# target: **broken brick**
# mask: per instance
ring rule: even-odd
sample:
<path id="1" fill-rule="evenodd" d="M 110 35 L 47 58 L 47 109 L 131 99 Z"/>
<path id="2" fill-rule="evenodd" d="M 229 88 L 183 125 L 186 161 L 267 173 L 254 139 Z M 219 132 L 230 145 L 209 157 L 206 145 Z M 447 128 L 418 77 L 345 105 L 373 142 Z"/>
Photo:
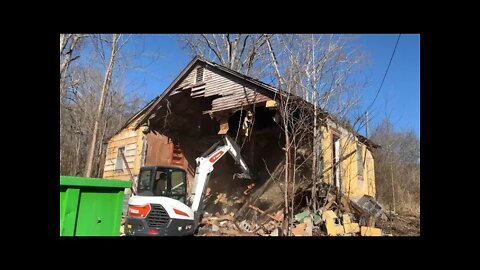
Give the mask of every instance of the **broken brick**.
<path id="1" fill-rule="evenodd" d="M 251 230 L 252 229 L 250 224 L 245 220 L 243 220 L 239 225 L 241 229 L 242 229 L 246 231 L 250 232 Z"/>
<path id="2" fill-rule="evenodd" d="M 306 231 L 307 224 L 303 223 L 302 223 L 298 225 L 292 230 L 292 234 L 295 236 L 303 236 L 305 233 L 305 229 Z"/>

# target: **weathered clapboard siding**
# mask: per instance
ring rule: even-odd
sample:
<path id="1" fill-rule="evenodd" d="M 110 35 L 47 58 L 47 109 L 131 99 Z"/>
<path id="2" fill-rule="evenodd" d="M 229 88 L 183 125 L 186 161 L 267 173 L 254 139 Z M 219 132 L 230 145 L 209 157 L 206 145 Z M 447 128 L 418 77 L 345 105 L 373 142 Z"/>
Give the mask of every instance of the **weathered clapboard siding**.
<path id="1" fill-rule="evenodd" d="M 173 95 L 182 91 L 191 90 L 190 96 L 193 98 L 199 98 L 216 96 L 220 96 L 212 101 L 212 109 L 204 112 L 205 113 L 227 110 L 244 106 L 250 104 L 263 102 L 272 99 L 261 93 L 258 87 L 240 82 L 238 78 L 233 78 L 233 76 L 225 73 L 209 66 L 208 65 L 204 67 L 204 81 L 197 83 L 196 81 L 196 72 L 200 65 L 195 65 L 190 71 L 187 76 L 173 87 L 174 91 L 169 95 Z"/>
<path id="2" fill-rule="evenodd" d="M 249 104 L 264 102 L 271 99 L 269 97 L 263 94 L 254 86 L 239 82 L 238 79 L 233 79 L 231 75 L 225 74 L 215 69 L 207 68 L 205 70 L 207 79 L 204 93 L 205 92 L 204 96 L 207 97 L 216 95 L 220 95 L 222 97 L 217 98 L 212 101 L 212 108 L 210 112 L 225 110 L 243 106 Z"/>
<path id="3" fill-rule="evenodd" d="M 103 178 L 126 179 L 130 179 L 130 177 L 127 170 L 116 170 L 116 166 L 118 151 L 118 147 L 125 147 L 125 158 L 130 169 L 133 175 L 137 175 L 139 171 L 144 143 L 143 133 L 142 132 L 143 128 L 136 130 L 133 129 L 135 122 L 133 122 L 128 126 L 110 139 L 108 144 L 104 168 Z"/>
<path id="4" fill-rule="evenodd" d="M 176 87 L 175 88 L 185 87 L 189 85 L 193 85 L 195 82 L 196 68 L 199 66 L 195 66 L 187 76 L 184 80 L 180 81 Z"/>
<path id="5" fill-rule="evenodd" d="M 263 102 L 269 100 L 269 98 L 265 96 L 258 93 L 252 92 L 246 94 L 244 93 L 235 93 L 232 95 L 221 97 L 214 100 L 213 99 L 212 106 L 212 111 L 215 111 L 219 109 L 224 109 L 229 108 L 233 106 L 238 106 L 255 103 Z"/>
<path id="6" fill-rule="evenodd" d="M 195 82 L 196 68 L 199 67 L 198 65 L 194 67 L 183 80 L 179 81 L 173 88 L 174 89 L 176 89 L 170 93 L 170 96 L 176 94 L 181 91 L 187 89 L 191 88 L 191 86 L 195 84 Z"/>

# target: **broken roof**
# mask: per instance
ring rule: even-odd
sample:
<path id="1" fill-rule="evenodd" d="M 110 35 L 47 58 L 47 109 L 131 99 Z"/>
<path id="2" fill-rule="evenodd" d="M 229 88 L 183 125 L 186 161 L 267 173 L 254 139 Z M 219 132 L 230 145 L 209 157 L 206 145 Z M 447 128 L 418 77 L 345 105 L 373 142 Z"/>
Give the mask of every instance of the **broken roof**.
<path id="1" fill-rule="evenodd" d="M 235 77 L 250 83 L 275 94 L 284 93 L 282 90 L 253 78 L 228 68 L 209 61 L 199 56 L 195 56 L 185 68 L 180 73 L 176 78 L 167 88 L 162 94 L 153 100 L 143 109 L 128 121 L 124 127 L 131 123 L 136 118 L 141 114 L 143 115 L 135 126 L 135 130 L 146 122 L 159 106 L 160 102 L 173 91 L 178 82 L 182 81 L 197 64 L 202 63 L 211 67 L 229 74 Z M 370 147 L 378 148 L 381 147 L 367 138 L 359 134 L 350 127 L 340 123 L 343 126 L 355 134 L 359 141 Z M 339 123 L 337 119 L 327 112 L 322 110 L 324 114 L 335 122 Z"/>

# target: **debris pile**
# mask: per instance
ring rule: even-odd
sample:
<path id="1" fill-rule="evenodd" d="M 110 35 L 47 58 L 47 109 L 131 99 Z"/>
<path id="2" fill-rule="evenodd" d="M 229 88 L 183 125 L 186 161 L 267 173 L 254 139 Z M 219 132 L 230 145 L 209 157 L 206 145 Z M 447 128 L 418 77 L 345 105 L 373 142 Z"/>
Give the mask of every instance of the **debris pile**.
<path id="1" fill-rule="evenodd" d="M 275 215 L 267 215 L 272 219 L 262 224 L 257 224 L 246 219 L 239 222 L 234 218 L 234 213 L 232 212 L 226 215 L 221 215 L 217 212 L 215 215 L 205 212 L 201 221 L 198 235 L 203 236 L 259 236 L 278 235 L 278 228 L 283 220 L 283 215 L 282 211 L 278 211 Z M 257 210 L 261 211 L 260 209 L 256 208 Z"/>
<path id="2" fill-rule="evenodd" d="M 383 211 L 383 207 L 371 197 L 366 195 L 357 200 L 352 200 L 344 196 L 336 187 L 326 184 L 322 184 L 319 188 L 317 202 L 317 210 L 313 211 L 306 206 L 296 213 L 291 223 L 291 236 L 382 236 L 382 230 L 375 227 L 376 220 L 384 217 Z M 205 212 L 201 222 L 198 235 L 211 236 L 209 235 L 226 236 L 281 236 L 285 235 L 284 216 L 283 209 L 269 213 L 251 204 L 247 204 L 249 209 L 266 218 L 262 219 L 248 219 L 238 220 L 233 211 L 226 214 L 223 208 L 224 214 L 217 213 L 213 215 L 209 213 Z M 230 205 L 228 200 L 225 195 L 220 194 L 215 202 Z"/>
<path id="3" fill-rule="evenodd" d="M 305 208 L 294 216 L 294 227 L 291 232 L 295 236 L 319 236 L 323 235 L 330 236 L 383 236 L 381 229 L 375 227 L 376 218 L 382 218 L 383 208 L 372 196 L 365 195 L 356 201 L 348 198 L 339 192 L 337 188 L 327 184 L 322 184 L 319 189 L 317 205 L 318 207 L 317 211 L 312 212 L 307 208 Z"/>
<path id="4" fill-rule="evenodd" d="M 125 222 L 125 217 L 123 214 L 122 216 L 120 228 L 120 236 L 125 236 L 124 226 Z"/>

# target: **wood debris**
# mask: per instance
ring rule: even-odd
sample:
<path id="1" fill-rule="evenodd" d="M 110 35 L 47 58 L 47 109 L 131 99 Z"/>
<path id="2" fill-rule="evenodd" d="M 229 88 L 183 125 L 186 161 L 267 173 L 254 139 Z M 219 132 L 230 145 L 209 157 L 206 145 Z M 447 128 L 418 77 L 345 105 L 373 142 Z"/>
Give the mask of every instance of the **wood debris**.
<path id="1" fill-rule="evenodd" d="M 296 213 L 290 232 L 292 236 L 377 236 L 382 235 L 381 229 L 375 227 L 375 216 L 359 204 L 340 193 L 337 188 L 327 184 L 322 184 L 319 190 L 319 198 L 317 211 L 312 211 L 312 209 L 305 207 Z M 242 215 L 229 211 L 227 205 L 238 203 L 239 199 L 235 200 L 237 198 L 228 199 L 225 193 L 220 193 L 217 197 L 214 204 L 223 203 L 221 210 L 213 215 L 205 212 L 200 226 L 203 232 L 201 235 L 234 236 L 280 236 L 284 236 L 287 230 L 284 221 L 284 212 L 281 204 L 264 210 L 259 207 L 255 206 L 255 201 L 249 201 L 245 202 L 246 209 L 254 210 L 248 219 Z M 382 215 L 377 212 L 375 213 L 380 219 Z M 249 185 L 248 188 L 253 189 L 254 185 Z M 247 197 L 242 195 L 243 199 Z"/>

